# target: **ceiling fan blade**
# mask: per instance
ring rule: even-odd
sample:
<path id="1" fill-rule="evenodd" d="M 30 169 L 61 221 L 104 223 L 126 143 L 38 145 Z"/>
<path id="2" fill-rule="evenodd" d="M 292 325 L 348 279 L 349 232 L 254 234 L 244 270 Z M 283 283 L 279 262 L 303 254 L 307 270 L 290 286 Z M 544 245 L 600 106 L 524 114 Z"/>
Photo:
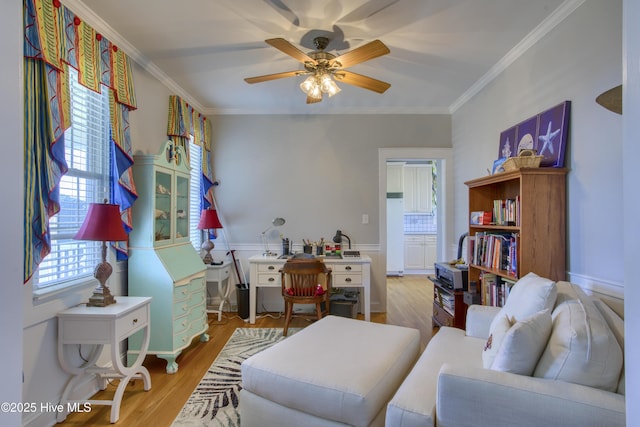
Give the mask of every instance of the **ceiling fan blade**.
<path id="1" fill-rule="evenodd" d="M 282 38 L 274 38 L 265 40 L 266 43 L 272 46 L 302 63 L 309 62 L 316 64 L 316 61 L 305 53 L 286 40 Z"/>
<path id="2" fill-rule="evenodd" d="M 334 74 L 337 81 L 349 84 L 373 91 L 379 93 L 383 93 L 391 86 L 390 84 L 373 78 L 348 71 L 340 70 Z"/>
<path id="3" fill-rule="evenodd" d="M 384 43 L 379 40 L 375 40 L 337 57 L 329 63 L 332 65 L 338 61 L 340 64 L 340 68 L 346 68 L 369 60 L 390 53 L 389 48 Z"/>
<path id="4" fill-rule="evenodd" d="M 307 97 L 306 103 L 308 104 L 317 103 L 322 101 L 322 98 L 315 98 L 308 96 Z"/>
<path id="5" fill-rule="evenodd" d="M 244 80 L 248 83 L 253 84 L 282 78 L 293 77 L 300 75 L 300 71 L 288 71 L 284 72 L 259 76 L 246 78 Z"/>

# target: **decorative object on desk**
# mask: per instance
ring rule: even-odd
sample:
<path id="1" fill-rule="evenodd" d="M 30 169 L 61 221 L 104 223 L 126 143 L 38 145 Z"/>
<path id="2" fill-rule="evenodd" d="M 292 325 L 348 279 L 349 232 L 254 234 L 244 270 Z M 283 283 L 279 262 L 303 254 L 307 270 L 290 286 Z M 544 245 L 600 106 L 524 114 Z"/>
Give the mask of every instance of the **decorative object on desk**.
<path id="1" fill-rule="evenodd" d="M 521 168 L 535 168 L 539 167 L 543 156 L 536 154 L 535 150 L 522 150 L 518 156 L 506 159 L 502 165 L 503 170 L 506 172 L 517 170 Z"/>
<path id="2" fill-rule="evenodd" d="M 622 103 L 622 85 L 619 85 L 602 93 L 596 98 L 596 102 L 603 107 L 615 113 L 622 115 L 623 106 Z"/>
<path id="3" fill-rule="evenodd" d="M 539 114 L 538 127 L 538 137 L 536 141 L 537 154 L 543 156 L 540 165 L 544 167 L 564 167 L 564 156 L 566 147 L 569 123 L 571 101 L 566 101 Z"/>
<path id="4" fill-rule="evenodd" d="M 197 228 L 201 230 L 206 230 L 207 240 L 203 243 L 201 247 L 206 253 L 202 261 L 206 264 L 210 264 L 214 261 L 210 251 L 214 249 L 214 243 L 210 239 L 210 230 L 215 229 L 219 229 L 223 228 L 218 217 L 216 209 L 203 209 L 201 213 L 201 217 L 199 222 Z"/>
<path id="5" fill-rule="evenodd" d="M 342 243 L 342 239 L 345 238 L 348 240 L 348 246 L 350 250 L 351 248 L 351 242 L 349 236 L 346 235 L 341 232 L 341 230 L 338 230 L 337 229 L 336 234 L 333 238 L 333 242 L 337 243 L 338 244 Z"/>
<path id="6" fill-rule="evenodd" d="M 275 253 L 271 252 L 268 246 L 268 241 L 266 233 L 275 227 L 279 227 L 285 224 L 285 219 L 280 217 L 275 217 L 272 221 L 271 225 L 261 233 L 261 238 L 264 249 L 264 256 L 275 256 Z"/>
<path id="7" fill-rule="evenodd" d="M 106 242 L 119 241 L 126 241 L 128 236 L 123 226 L 120 214 L 120 209 L 119 205 L 113 204 L 108 204 L 106 198 L 103 203 L 91 203 L 83 224 L 78 232 L 73 238 L 77 240 L 102 241 L 102 259 L 101 263 L 97 265 L 94 271 L 94 277 L 99 281 L 99 285 L 95 289 L 87 304 L 89 306 L 105 307 L 116 302 L 106 283 L 112 272 L 112 267 L 106 260 L 107 246 Z"/>

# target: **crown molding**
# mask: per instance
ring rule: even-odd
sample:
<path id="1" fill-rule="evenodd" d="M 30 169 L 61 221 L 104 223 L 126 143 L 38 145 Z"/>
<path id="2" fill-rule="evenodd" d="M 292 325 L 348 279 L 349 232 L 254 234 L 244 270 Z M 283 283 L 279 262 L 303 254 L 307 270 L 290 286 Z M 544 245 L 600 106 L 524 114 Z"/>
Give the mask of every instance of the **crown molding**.
<path id="1" fill-rule="evenodd" d="M 484 75 L 477 81 L 454 102 L 449 108 L 449 112 L 451 115 L 477 94 L 536 43 L 540 40 L 585 2 L 585 0 L 566 0 L 550 15 L 536 27 L 513 48 Z"/>

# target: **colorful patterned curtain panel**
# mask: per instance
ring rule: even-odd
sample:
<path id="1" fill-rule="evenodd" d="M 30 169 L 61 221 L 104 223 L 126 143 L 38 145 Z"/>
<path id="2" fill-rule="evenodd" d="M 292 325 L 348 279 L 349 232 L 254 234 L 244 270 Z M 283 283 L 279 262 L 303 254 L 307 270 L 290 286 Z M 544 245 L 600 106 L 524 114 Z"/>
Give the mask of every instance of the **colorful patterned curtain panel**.
<path id="1" fill-rule="evenodd" d="M 169 113 L 167 134 L 177 145 L 182 146 L 185 152 L 189 153 L 187 145 L 190 135 L 194 135 L 194 143 L 202 147 L 202 159 L 200 167 L 202 172 L 201 201 L 201 210 L 210 207 L 213 203 L 213 196 L 212 192 L 213 182 L 213 176 L 211 168 L 210 126 L 210 121 L 208 120 L 185 101 L 178 96 L 174 95 L 170 95 L 169 100 Z"/>
<path id="2" fill-rule="evenodd" d="M 136 109 L 136 103 L 129 57 L 61 4 L 59 0 L 24 0 L 24 72 L 25 120 L 24 125 L 25 173 L 24 282 L 29 280 L 42 260 L 50 251 L 49 218 L 59 211 L 58 185 L 61 177 L 67 170 L 64 155 L 64 132 L 71 124 L 67 70 L 69 66 L 78 70 L 80 83 L 90 89 L 100 93 L 102 85 L 110 89 L 111 127 L 111 201 L 121 205 L 122 218 L 127 231 L 131 230 L 131 206 L 137 197 L 131 169 L 133 161 L 129 129 L 129 111 Z M 127 250 L 126 241 L 117 247 L 119 259 L 126 258 Z"/>

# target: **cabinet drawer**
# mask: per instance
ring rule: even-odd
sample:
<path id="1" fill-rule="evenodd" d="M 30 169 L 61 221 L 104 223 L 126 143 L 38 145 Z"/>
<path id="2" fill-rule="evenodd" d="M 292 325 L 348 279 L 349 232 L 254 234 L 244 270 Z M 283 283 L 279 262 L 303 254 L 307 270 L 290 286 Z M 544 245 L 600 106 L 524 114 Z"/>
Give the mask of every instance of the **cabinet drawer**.
<path id="1" fill-rule="evenodd" d="M 280 273 L 260 273 L 262 274 L 258 274 L 258 281 L 260 286 L 280 286 L 281 278 L 281 277 Z"/>
<path id="2" fill-rule="evenodd" d="M 261 273 L 278 273 L 281 268 L 282 268 L 283 264 L 279 263 L 267 264 L 262 264 L 262 263 L 258 265 L 258 272 Z"/>
<path id="3" fill-rule="evenodd" d="M 337 287 L 344 286 L 362 286 L 362 273 L 356 272 L 352 274 L 337 274 L 333 275 L 333 286 Z"/>
<path id="4" fill-rule="evenodd" d="M 116 320 L 116 331 L 118 338 L 130 335 L 147 324 L 149 305 L 146 305 L 135 310 Z"/>
<path id="5" fill-rule="evenodd" d="M 173 318 L 177 318 L 186 314 L 189 313 L 191 307 L 188 299 L 187 299 L 179 301 L 175 301 L 173 307 Z"/>
<path id="6" fill-rule="evenodd" d="M 181 334 L 187 331 L 189 327 L 190 321 L 189 317 L 186 315 L 173 319 L 173 333 L 176 334 Z"/>
<path id="7" fill-rule="evenodd" d="M 358 272 L 358 273 L 362 271 L 362 265 L 360 264 L 333 264 L 330 266 L 332 269 L 333 274 L 338 273 L 345 273 Z"/>
<path id="8" fill-rule="evenodd" d="M 454 326 L 454 320 L 453 316 L 436 303 L 434 301 L 433 306 L 433 318 L 438 325 L 443 326 Z"/>
<path id="9" fill-rule="evenodd" d="M 193 293 L 188 301 L 189 308 L 193 307 L 204 306 L 205 299 L 205 295 L 204 292 L 197 292 Z"/>
<path id="10" fill-rule="evenodd" d="M 205 282 L 204 278 L 202 277 L 197 277 L 199 278 L 192 279 L 189 285 L 189 290 L 192 292 L 196 292 L 204 290 Z"/>
<path id="11" fill-rule="evenodd" d="M 173 297 L 174 302 L 181 301 L 185 300 L 189 298 L 192 292 L 190 288 L 190 285 L 185 284 L 185 285 L 176 286 L 174 289 L 174 299 Z"/>

